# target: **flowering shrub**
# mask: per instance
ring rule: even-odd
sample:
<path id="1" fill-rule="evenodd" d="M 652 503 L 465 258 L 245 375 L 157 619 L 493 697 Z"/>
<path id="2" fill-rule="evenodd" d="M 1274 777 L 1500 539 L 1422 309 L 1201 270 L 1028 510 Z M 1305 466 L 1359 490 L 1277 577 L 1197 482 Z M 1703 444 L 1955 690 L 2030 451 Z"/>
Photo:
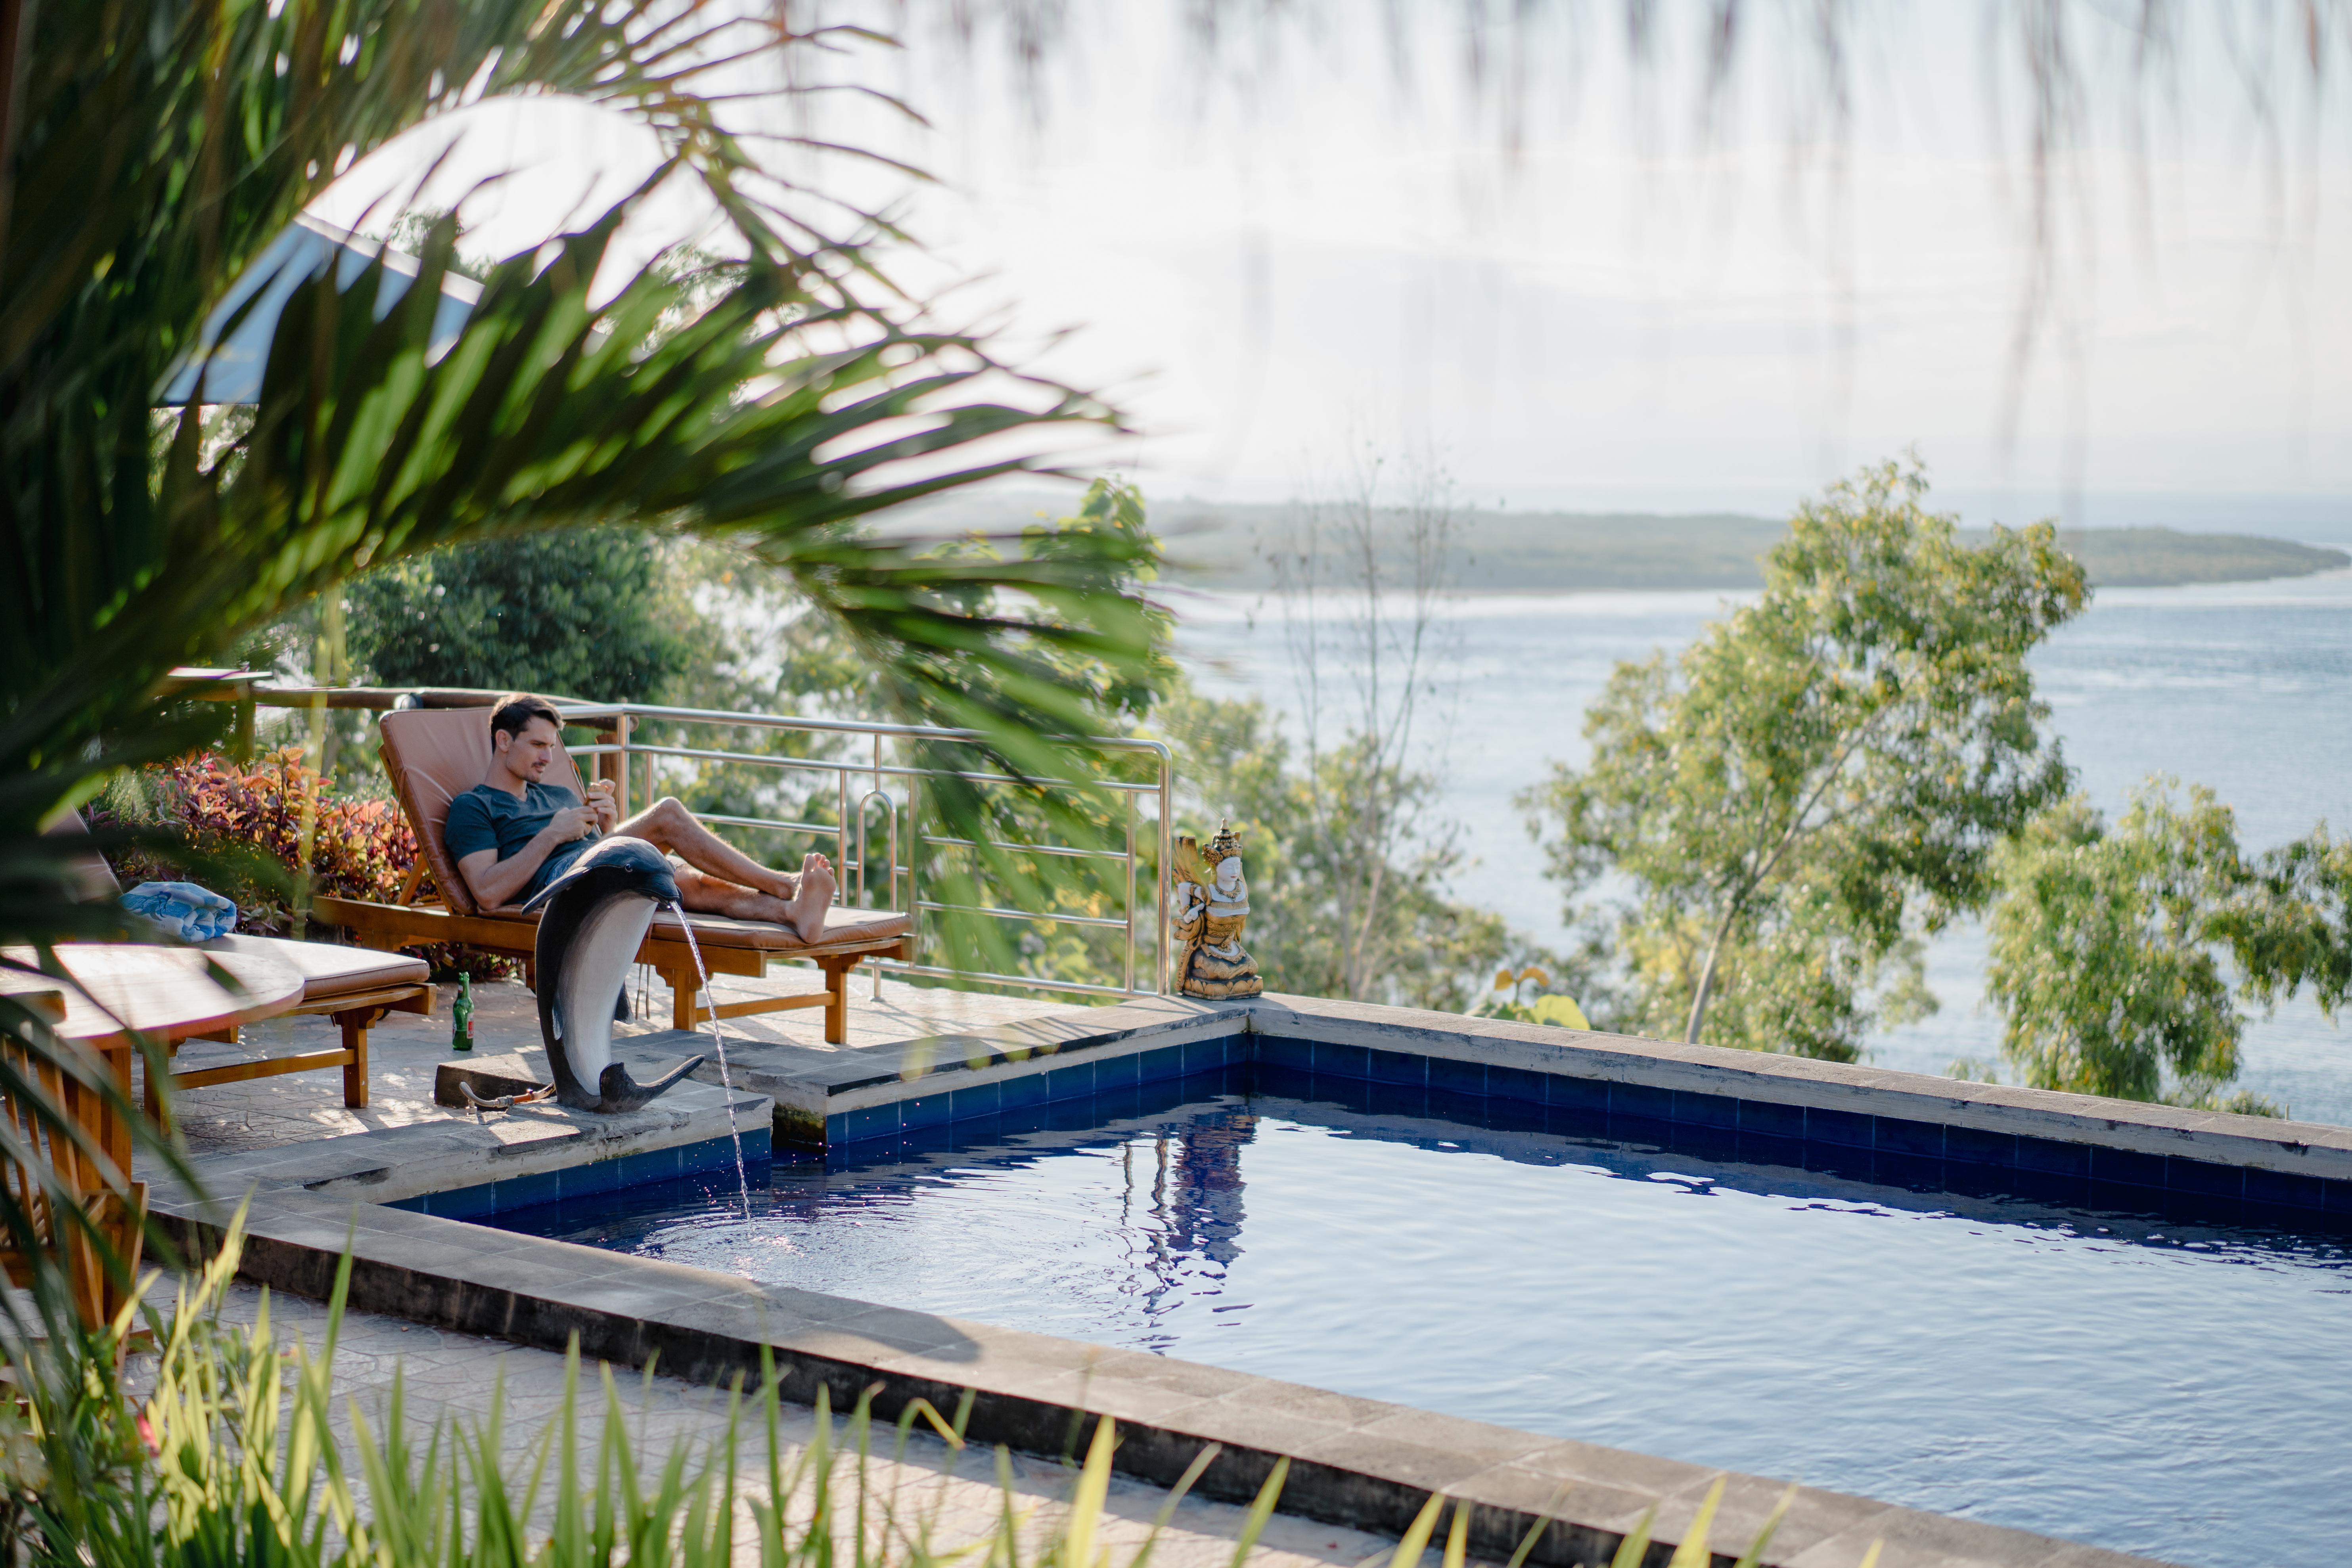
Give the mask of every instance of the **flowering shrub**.
<path id="1" fill-rule="evenodd" d="M 395 802 L 342 795 L 331 778 L 304 764 L 301 747 L 289 747 L 258 756 L 245 768 L 213 752 L 193 754 L 142 779 L 140 814 L 180 829 L 198 853 L 233 857 L 238 849 L 257 853 L 283 868 L 282 877 L 214 875 L 219 891 L 238 903 L 241 931 L 284 935 L 293 923 L 290 902 L 302 873 L 302 818 L 307 798 L 316 804 L 310 868 L 311 894 L 393 902 L 419 853 L 414 832 Z M 502 975 L 508 963 L 452 943 L 409 950 L 444 970 L 463 970 L 483 979 Z M 114 868 L 125 886 L 181 876 L 172 868 L 135 854 L 122 857 Z M 123 814 L 100 808 L 92 812 L 94 825 Z"/>

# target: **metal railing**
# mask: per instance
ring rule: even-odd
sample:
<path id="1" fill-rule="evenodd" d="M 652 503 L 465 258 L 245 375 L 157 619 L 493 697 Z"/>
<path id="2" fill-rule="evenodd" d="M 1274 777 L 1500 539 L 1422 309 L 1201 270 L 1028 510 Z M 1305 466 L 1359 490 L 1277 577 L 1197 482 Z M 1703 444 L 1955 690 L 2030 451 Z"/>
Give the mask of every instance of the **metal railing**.
<path id="1" fill-rule="evenodd" d="M 1165 993 L 1171 956 L 1160 925 L 1171 847 L 1172 756 L 1160 741 L 1090 736 L 1087 743 L 1099 751 L 1137 755 L 1150 764 L 1150 780 L 1023 779 L 1008 773 L 921 766 L 898 756 L 891 742 L 970 742 L 981 732 L 933 727 L 635 704 L 558 703 L 568 722 L 598 730 L 598 743 L 571 748 L 574 755 L 598 757 L 600 776 L 613 778 L 624 816 L 650 806 L 661 795 L 661 763 L 744 765 L 806 774 L 831 774 L 836 807 L 833 823 L 697 812 L 706 825 L 832 839 L 839 902 L 908 910 L 916 921 L 912 960 L 874 963 L 877 987 L 883 973 L 962 979 L 1036 990 L 1111 996 Z M 1118 798 L 1124 842 L 1117 848 L 957 837 L 924 829 L 918 794 L 928 781 L 948 779 L 1050 790 L 1102 792 Z M 928 896 L 920 879 L 926 856 L 901 853 L 902 825 L 910 848 L 956 850 L 991 847 L 1017 854 L 1114 862 L 1123 868 L 1123 912 L 1113 916 L 950 902 Z M 925 962 L 924 917 L 954 913 L 1039 926 L 1066 925 L 1121 931 L 1120 984 L 958 968 Z M 860 755 L 806 757 L 643 739 L 640 731 L 648 721 L 672 726 L 759 731 L 849 739 Z M 1139 903 L 1142 834 L 1147 825 L 1154 844 L 1150 918 Z M 1139 984 L 1139 945 L 1151 943 L 1148 984 Z M 877 802 L 887 814 L 887 836 L 868 833 Z M 1149 795 L 1157 806 L 1150 825 L 1139 820 L 1139 800 Z M 875 837 L 885 837 L 883 860 L 874 863 Z"/>
<path id="2" fill-rule="evenodd" d="M 696 813 L 710 826 L 830 841 L 836 869 L 836 901 L 845 905 L 908 910 L 915 921 L 910 960 L 873 962 L 877 991 L 883 973 L 965 980 L 1032 990 L 1108 996 L 1166 993 L 1171 958 L 1162 926 L 1171 849 L 1172 756 L 1160 742 L 1115 737 L 1087 738 L 1094 749 L 1139 757 L 1149 779 L 1023 779 L 1008 773 L 922 766 L 905 758 L 908 742 L 971 742 L 978 731 L 625 703 L 599 703 L 555 698 L 568 723 L 596 731 L 595 743 L 569 748 L 576 758 L 593 758 L 596 776 L 613 780 L 624 817 L 660 799 L 664 765 L 741 765 L 791 774 L 830 774 L 835 810 L 832 824 L 778 816 Z M 1109 795 L 1117 799 L 1124 843 L 1116 848 L 952 837 L 924 828 L 919 795 L 929 782 L 950 778 L 968 783 Z M 1123 907 L 1119 915 L 1024 910 L 929 897 L 922 878 L 927 850 L 958 852 L 985 847 L 1021 855 L 1112 862 L 1122 868 Z M 950 914 L 1038 926 L 1064 925 L 1119 931 L 1119 984 L 960 968 L 926 961 L 926 918 Z M 230 700 L 295 710 L 477 706 L 496 702 L 500 692 L 265 686 L 247 682 Z M 646 737 L 648 723 L 684 730 L 751 730 L 822 737 L 854 749 L 856 755 L 800 756 Z M 1153 848 L 1149 912 L 1139 902 L 1145 843 Z M 1141 821 L 1139 806 L 1149 796 L 1156 806 L 1151 821 Z M 1150 942 L 1150 963 L 1139 964 L 1139 945 Z"/>

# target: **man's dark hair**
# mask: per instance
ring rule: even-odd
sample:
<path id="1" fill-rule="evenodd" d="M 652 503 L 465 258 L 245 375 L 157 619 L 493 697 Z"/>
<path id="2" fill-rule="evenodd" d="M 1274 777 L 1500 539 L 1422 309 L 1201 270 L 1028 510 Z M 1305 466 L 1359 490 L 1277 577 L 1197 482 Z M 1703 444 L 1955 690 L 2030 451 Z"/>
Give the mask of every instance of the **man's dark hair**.
<path id="1" fill-rule="evenodd" d="M 491 710 L 490 726 L 493 736 L 502 733 L 510 737 L 519 736 L 534 720 L 544 719 L 562 730 L 563 721 L 557 709 L 546 700 L 525 693 L 513 693 L 500 700 Z"/>

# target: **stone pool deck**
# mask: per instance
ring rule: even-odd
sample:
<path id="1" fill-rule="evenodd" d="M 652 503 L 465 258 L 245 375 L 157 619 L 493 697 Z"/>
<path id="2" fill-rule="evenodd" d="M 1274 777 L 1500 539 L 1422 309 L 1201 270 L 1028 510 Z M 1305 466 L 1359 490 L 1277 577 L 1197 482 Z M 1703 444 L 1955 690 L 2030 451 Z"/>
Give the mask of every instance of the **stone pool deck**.
<path id="1" fill-rule="evenodd" d="M 353 1405 L 376 1431 L 397 1369 L 411 1435 L 419 1437 L 436 1420 L 482 1423 L 491 1411 L 493 1390 L 502 1390 L 504 1419 L 519 1450 L 553 1419 L 564 1393 L 565 1362 L 562 1354 L 365 1311 L 352 1311 L 341 1324 L 334 1373 L 337 1431 L 349 1442 Z M 1003 1505 L 991 1455 L 969 1449 L 960 1456 L 919 1427 L 898 1459 L 887 1456 L 895 1436 L 884 1432 L 866 1468 L 875 1494 L 894 1496 L 902 1517 L 929 1519 L 936 1546 L 949 1548 L 990 1538 Z M 625 1418 L 650 1455 L 664 1455 L 680 1442 L 714 1453 L 729 1432 L 724 1392 L 657 1372 L 652 1379 L 620 1374 L 614 1381 Z M 1253 1561 L 1262 1568 L 1335 1568 L 1377 1558 L 1393 1543 L 1384 1537 L 1278 1514 L 1268 1523 Z M 1178 1568 L 1226 1568 L 1245 1510 L 1194 1496 L 1181 1501 L 1154 1547 L 1153 1559 Z M 1121 1565 L 1133 1559 L 1167 1497 L 1162 1489 L 1122 1477 L 1112 1482 L 1101 1536 Z M 1010 1465 L 1015 1508 L 1029 1512 L 1032 1541 L 1055 1523 L 1068 1498 L 1068 1473 L 1059 1459 L 1014 1455 Z M 748 1420 L 739 1431 L 738 1563 L 759 1561 L 747 1502 L 764 1500 L 765 1436 Z M 268 1302 L 273 1335 L 281 1345 L 321 1346 L 328 1315 L 323 1303 L 278 1292 Z M 606 1409 L 591 1363 L 582 1380 L 578 1432 L 584 1463 L 592 1462 Z M 816 1436 L 814 1408 L 787 1405 L 782 1409 L 781 1437 L 795 1458 Z M 240 1282 L 222 1307 L 223 1321 L 250 1325 L 261 1303 L 262 1289 Z M 543 1494 L 536 1523 L 545 1526 L 553 1498 Z M 846 1435 L 848 1422 L 835 1415 L 835 1444 Z"/>
<path id="2" fill-rule="evenodd" d="M 1344 1526 L 1327 1542 L 1398 1533 L 1433 1490 L 1470 1503 L 1473 1554 L 1498 1561 L 1540 1520 L 1534 1561 L 1556 1568 L 1605 1563 L 1645 1512 L 1656 1518 L 1650 1568 L 1660 1568 L 1713 1484 L 1728 1485 L 1713 1541 L 1738 1551 L 1789 1488 L 1778 1481 L 1530 1434 L 1147 1354 L 1025 1333 L 488 1229 L 435 1206 L 509 1188 L 525 1201 L 612 1188 L 726 1138 L 731 1100 L 713 1084 L 691 1083 L 631 1117 L 579 1116 L 549 1107 L 481 1119 L 432 1104 L 431 1069 L 450 1059 L 442 1028 L 410 1026 L 379 1057 L 377 1126 L 341 1136 L 332 1074 L 267 1081 L 319 1102 L 186 1100 L 182 1116 L 211 1198 L 158 1181 L 154 1208 L 191 1239 L 226 1225 L 236 1194 L 251 1194 L 247 1277 L 317 1299 L 347 1246 L 354 1257 L 354 1306 L 427 1329 L 553 1352 L 577 1333 L 587 1355 L 625 1366 L 656 1364 L 701 1387 L 775 1357 L 790 1397 L 807 1403 L 823 1385 L 839 1408 L 870 1388 L 886 1415 L 920 1395 L 946 1408 L 973 1392 L 972 1436 L 1032 1456 L 1066 1453 L 1099 1415 L 1120 1422 L 1119 1468 L 1145 1500 L 1212 1444 L 1220 1446 L 1199 1487 L 1205 1503 L 1245 1500 L 1281 1458 L 1292 1463 L 1285 1512 Z M 1293 997 L 1215 1006 L 1162 998 L 1097 1010 L 898 987 L 852 1010 L 860 1032 L 844 1047 L 824 1047 L 806 1015 L 730 1022 L 734 1120 L 807 1142 L 934 1144 L 950 1126 L 1020 1129 L 1056 1101 L 1076 1115 L 1111 1114 L 1150 1085 L 1244 1066 L 1317 1099 L 1404 1093 L 1432 1116 L 1550 1117 L 1640 1138 L 1713 1138 L 1727 1157 L 1803 1158 L 1815 1146 L 1879 1179 L 1943 1173 L 2000 1154 L 2013 1174 L 2054 1149 L 2163 1190 L 2172 1169 L 2258 1170 L 2310 1181 L 2352 1167 L 2352 1134 L 1645 1041 Z M 1855 1568 L 1882 1542 L 1881 1568 L 2084 1568 L 2144 1561 L 2099 1549 L 1801 1487 L 1766 1561 L 1799 1568 Z M 536 1020 L 520 988 L 484 988 L 477 1066 L 534 1067 Z M 708 1047 L 708 1038 L 644 1028 L 621 1046 L 646 1068 Z"/>

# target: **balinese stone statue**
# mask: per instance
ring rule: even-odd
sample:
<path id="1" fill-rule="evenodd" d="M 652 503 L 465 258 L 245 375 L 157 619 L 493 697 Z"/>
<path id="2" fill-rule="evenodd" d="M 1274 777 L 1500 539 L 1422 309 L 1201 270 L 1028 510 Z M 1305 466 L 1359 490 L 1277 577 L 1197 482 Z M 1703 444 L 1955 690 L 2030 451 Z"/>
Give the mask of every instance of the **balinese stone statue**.
<path id="1" fill-rule="evenodd" d="M 1171 928 L 1179 945 L 1176 990 L 1182 994 L 1210 1000 L 1257 996 L 1264 988 L 1256 965 L 1238 942 L 1248 914 L 1247 889 L 1238 839 L 1223 823 L 1205 849 L 1190 835 L 1175 838 L 1171 901 Z"/>

